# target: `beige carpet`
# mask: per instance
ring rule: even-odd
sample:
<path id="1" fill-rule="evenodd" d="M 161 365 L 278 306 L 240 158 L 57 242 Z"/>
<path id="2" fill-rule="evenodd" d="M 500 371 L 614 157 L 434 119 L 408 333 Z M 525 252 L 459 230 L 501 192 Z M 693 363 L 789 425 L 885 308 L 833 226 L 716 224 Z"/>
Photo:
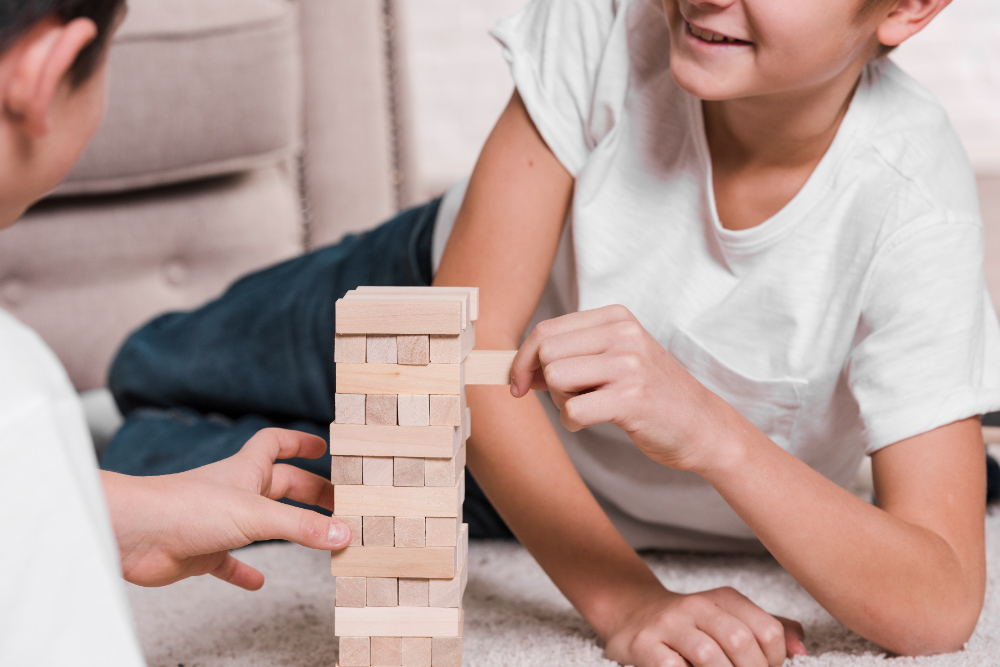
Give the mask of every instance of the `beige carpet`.
<path id="1" fill-rule="evenodd" d="M 338 642 L 333 634 L 334 580 L 329 574 L 329 555 L 288 544 L 269 544 L 241 549 L 238 556 L 263 571 L 268 581 L 258 593 L 243 592 L 207 576 L 162 589 L 129 588 L 142 644 L 150 667 L 294 666 L 299 667 L 332 667 Z M 466 597 L 466 665 L 503 667 L 613 665 L 602 658 L 602 650 L 594 634 L 522 548 L 512 543 L 473 543 L 470 549 L 470 576 Z M 989 577 L 986 604 L 976 632 L 964 652 L 927 658 L 911 659 L 891 658 L 832 619 L 770 557 L 657 554 L 646 558 L 665 585 L 676 591 L 694 591 L 731 584 L 768 610 L 802 621 L 810 656 L 789 663 L 797 667 L 835 665 L 1000 667 L 1000 511 L 987 518 Z"/>

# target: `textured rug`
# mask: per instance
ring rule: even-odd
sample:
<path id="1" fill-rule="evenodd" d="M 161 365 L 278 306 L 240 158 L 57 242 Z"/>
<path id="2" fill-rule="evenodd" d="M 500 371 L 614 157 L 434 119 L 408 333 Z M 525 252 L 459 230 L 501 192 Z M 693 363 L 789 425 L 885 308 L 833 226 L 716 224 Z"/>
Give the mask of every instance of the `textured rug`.
<path id="1" fill-rule="evenodd" d="M 255 593 L 244 592 L 210 577 L 191 579 L 161 590 L 128 586 L 141 641 L 150 667 L 254 667 L 259 666 L 332 667 L 338 642 L 333 633 L 335 580 L 329 575 L 329 555 L 288 544 L 267 544 L 241 549 L 236 555 L 262 571 L 268 580 L 263 589 Z M 802 621 L 810 656 L 785 663 L 795 667 L 854 666 L 1000 667 L 1000 511 L 986 518 L 989 580 L 985 607 L 974 636 L 962 652 L 925 658 L 895 658 L 846 629 L 822 609 L 772 558 L 765 556 L 710 556 L 683 554 L 647 555 L 647 561 L 667 587 L 683 593 L 731 585 L 769 611 Z M 601 643 L 524 549 L 514 543 L 474 542 L 469 549 L 470 577 L 465 599 L 465 665 L 499 667 L 603 666 L 616 664 L 603 659 Z"/>

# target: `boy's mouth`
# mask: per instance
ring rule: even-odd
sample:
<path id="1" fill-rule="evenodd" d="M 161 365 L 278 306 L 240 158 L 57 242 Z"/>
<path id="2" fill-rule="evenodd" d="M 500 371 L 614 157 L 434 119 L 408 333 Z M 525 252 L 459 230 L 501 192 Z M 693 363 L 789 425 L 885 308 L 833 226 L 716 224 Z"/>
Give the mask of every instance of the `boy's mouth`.
<path id="1" fill-rule="evenodd" d="M 694 37 L 700 41 L 707 43 L 725 43 L 739 45 L 748 45 L 752 43 L 750 42 L 707 30 L 694 25 L 692 23 L 685 21 L 687 31 Z"/>

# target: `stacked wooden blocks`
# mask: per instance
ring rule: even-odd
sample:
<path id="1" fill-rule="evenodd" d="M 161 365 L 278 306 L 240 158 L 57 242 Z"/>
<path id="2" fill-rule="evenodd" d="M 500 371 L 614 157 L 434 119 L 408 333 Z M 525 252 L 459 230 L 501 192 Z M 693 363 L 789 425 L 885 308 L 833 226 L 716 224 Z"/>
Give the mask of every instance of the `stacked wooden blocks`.
<path id="1" fill-rule="evenodd" d="M 511 352 L 473 352 L 478 305 L 477 288 L 428 288 L 360 287 L 336 303 L 336 388 L 335 421 L 331 426 L 332 481 L 335 486 L 335 515 L 351 527 L 355 539 L 348 548 L 332 553 L 332 573 L 336 578 L 335 630 L 340 639 L 340 667 L 462 667 L 462 598 L 467 580 L 468 526 L 462 522 L 466 441 L 472 428 L 464 394 L 467 376 L 479 384 L 509 384 Z"/>

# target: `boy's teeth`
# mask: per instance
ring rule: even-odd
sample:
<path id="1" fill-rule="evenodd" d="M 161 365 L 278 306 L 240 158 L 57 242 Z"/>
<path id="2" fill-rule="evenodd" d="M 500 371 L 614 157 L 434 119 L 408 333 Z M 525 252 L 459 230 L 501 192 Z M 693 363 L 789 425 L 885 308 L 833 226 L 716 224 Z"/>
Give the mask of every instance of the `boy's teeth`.
<path id="1" fill-rule="evenodd" d="M 713 41 L 720 42 L 718 41 L 733 42 L 737 40 L 706 30 L 701 29 L 693 25 L 690 25 L 692 33 L 696 36 L 707 41 Z"/>

